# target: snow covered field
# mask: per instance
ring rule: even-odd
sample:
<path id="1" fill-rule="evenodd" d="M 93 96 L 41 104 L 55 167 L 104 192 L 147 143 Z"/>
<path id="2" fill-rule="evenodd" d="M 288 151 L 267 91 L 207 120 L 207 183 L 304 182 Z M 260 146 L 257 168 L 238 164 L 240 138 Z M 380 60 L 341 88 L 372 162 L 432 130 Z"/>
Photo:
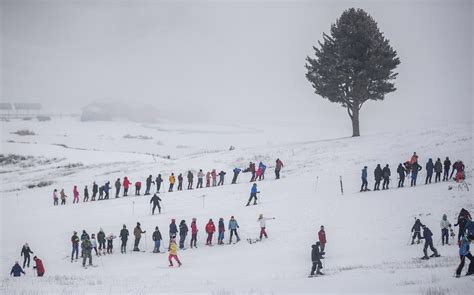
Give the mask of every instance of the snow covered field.
<path id="1" fill-rule="evenodd" d="M 469 294 L 474 287 L 473 277 L 453 278 L 454 271 L 459 262 L 457 246 L 436 246 L 442 257 L 422 262 L 422 245 L 407 246 L 411 227 L 416 216 L 433 231 L 435 244 L 440 238 L 439 222 L 444 212 L 453 225 L 461 207 L 474 211 L 473 193 L 447 187 L 453 182 L 424 185 L 425 170 L 420 171 L 417 188 L 396 189 L 396 166 L 416 151 L 423 168 L 428 158 L 462 159 L 466 166 L 467 182 L 473 182 L 473 124 L 452 125 L 367 135 L 359 138 L 324 139 L 324 135 L 312 134 L 310 126 L 302 126 L 297 134 L 311 134 L 307 139 L 292 137 L 291 128 L 254 128 L 246 126 L 187 125 L 170 123 L 141 125 L 136 123 L 84 122 L 67 117 L 45 122 L 15 120 L 1 123 L 1 154 L 33 156 L 17 163 L 0 166 L 1 220 L 1 293 L 6 294 L 173 293 L 178 292 L 224 294 L 301 293 L 382 293 Z M 196 172 L 200 168 L 207 171 L 213 168 L 227 171 L 226 186 L 161 194 L 164 212 L 160 215 L 151 216 L 148 196 L 122 198 L 105 201 L 73 204 L 70 196 L 67 206 L 53 207 L 52 190 L 63 188 L 71 196 L 73 185 L 78 185 L 81 194 L 84 186 L 128 176 L 132 182 L 162 173 L 166 181 L 170 173 Z M 118 238 L 114 242 L 114 255 L 93 257 L 96 268 L 83 269 L 80 263 L 69 263 L 72 231 L 97 233 L 100 227 L 117 236 L 124 223 L 132 233 L 137 220 L 147 232 L 140 244 L 147 252 L 121 254 Z M 198 222 L 198 248 L 178 251 L 183 267 L 168 268 L 167 255 L 153 254 L 151 235 L 155 226 L 159 226 L 166 244 L 168 240 L 168 226 L 172 218 L 190 223 L 194 216 Z M 242 240 L 236 245 L 205 247 L 204 226 L 211 217 L 215 222 L 222 216 L 226 224 L 232 214 L 239 221 Z M 249 174 L 241 174 L 237 185 L 229 185 L 233 167 L 245 168 L 249 161 L 262 161 L 268 165 L 266 180 L 257 183 L 262 195 L 257 206 L 245 207 L 250 191 Z M 47 270 L 44 278 L 36 278 L 31 267 L 24 278 L 9 278 L 9 272 L 25 241 L 43 261 Z M 369 187 L 373 187 L 373 170 L 378 163 L 391 165 L 392 179 L 390 191 L 360 193 L 360 171 L 365 164 L 369 167 Z M 311 266 L 311 244 L 315 243 L 320 225 L 325 225 L 328 241 L 322 277 L 307 279 Z M 277 218 L 267 223 L 268 240 L 248 245 L 245 238 L 255 238 L 259 233 L 258 213 Z M 276 157 L 285 163 L 282 180 L 274 181 L 273 168 Z M 11 133 L 23 129 L 32 130 L 37 135 L 21 136 Z M 344 196 L 340 193 L 339 176 L 344 180 Z M 29 188 L 43 182 L 52 182 L 50 186 Z"/>

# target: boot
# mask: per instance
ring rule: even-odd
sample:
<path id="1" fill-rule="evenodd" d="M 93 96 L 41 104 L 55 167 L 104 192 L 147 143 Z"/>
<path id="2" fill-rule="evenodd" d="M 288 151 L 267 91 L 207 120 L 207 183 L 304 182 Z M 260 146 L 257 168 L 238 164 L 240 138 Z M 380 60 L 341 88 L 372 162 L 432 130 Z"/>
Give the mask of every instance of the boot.
<path id="1" fill-rule="evenodd" d="M 426 256 L 424 256 L 420 259 L 427 260 L 429 259 L 429 257 L 425 255 Z"/>

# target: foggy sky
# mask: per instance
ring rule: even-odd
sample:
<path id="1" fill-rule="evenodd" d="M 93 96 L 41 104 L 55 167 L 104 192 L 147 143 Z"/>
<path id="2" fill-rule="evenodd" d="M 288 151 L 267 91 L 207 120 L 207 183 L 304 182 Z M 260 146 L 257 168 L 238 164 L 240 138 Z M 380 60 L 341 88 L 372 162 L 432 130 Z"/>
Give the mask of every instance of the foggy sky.
<path id="1" fill-rule="evenodd" d="M 279 122 L 296 121 L 321 127 L 341 124 L 350 130 L 350 121 L 344 109 L 317 96 L 305 76 L 305 57 L 313 54 L 313 48 L 345 9 L 352 7 L 362 8 L 372 15 L 400 57 L 399 76 L 395 83 L 398 90 L 388 95 L 384 102 L 367 102 L 361 111 L 362 132 L 370 125 L 405 123 L 412 124 L 452 121 L 472 121 L 472 88 L 473 54 L 472 1 L 239 1 L 204 2 L 190 1 L 170 2 L 154 1 L 19 1 L 7 0 L 1 2 L 1 102 L 42 102 L 46 107 L 73 111 L 93 101 L 118 101 L 136 104 L 150 104 L 173 116 L 220 121 L 275 120 Z"/>

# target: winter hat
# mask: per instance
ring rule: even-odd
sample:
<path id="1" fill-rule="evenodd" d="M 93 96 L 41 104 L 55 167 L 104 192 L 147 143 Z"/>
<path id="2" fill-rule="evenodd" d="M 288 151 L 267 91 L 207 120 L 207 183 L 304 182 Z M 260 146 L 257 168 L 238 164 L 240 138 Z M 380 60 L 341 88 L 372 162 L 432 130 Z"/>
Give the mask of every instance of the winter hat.
<path id="1" fill-rule="evenodd" d="M 137 226 L 140 226 L 140 224 L 141 223 L 137 222 Z"/>
<path id="2" fill-rule="evenodd" d="M 157 227 L 156 225 L 155 230 L 158 230 L 158 226 Z"/>
<path id="3" fill-rule="evenodd" d="M 175 221 L 174 217 L 171 221 L 174 223 Z"/>
<path id="4" fill-rule="evenodd" d="M 196 218 L 192 218 L 192 221 L 196 221 Z"/>
<path id="5" fill-rule="evenodd" d="M 234 219 L 234 216 L 231 216 L 231 219 Z"/>
<path id="6" fill-rule="evenodd" d="M 259 218 L 263 218 L 263 214 L 259 214 Z"/>

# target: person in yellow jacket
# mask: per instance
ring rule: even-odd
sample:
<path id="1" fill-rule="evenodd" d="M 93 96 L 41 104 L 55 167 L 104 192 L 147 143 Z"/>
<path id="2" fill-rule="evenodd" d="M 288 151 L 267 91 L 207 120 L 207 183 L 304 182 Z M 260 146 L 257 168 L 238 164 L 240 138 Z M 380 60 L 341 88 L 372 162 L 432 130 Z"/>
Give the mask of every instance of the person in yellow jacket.
<path id="1" fill-rule="evenodd" d="M 169 192 L 172 192 L 173 191 L 173 187 L 175 183 L 175 178 L 174 173 L 172 173 L 169 178 L 169 184 L 170 182 L 169 188 Z"/>
<path id="2" fill-rule="evenodd" d="M 171 239 L 168 251 L 169 251 L 169 255 L 168 259 L 170 264 L 168 265 L 173 268 L 173 264 L 172 260 L 173 258 L 178 262 L 178 266 L 181 266 L 182 264 L 179 259 L 177 255 L 177 245 L 175 239 Z"/>

